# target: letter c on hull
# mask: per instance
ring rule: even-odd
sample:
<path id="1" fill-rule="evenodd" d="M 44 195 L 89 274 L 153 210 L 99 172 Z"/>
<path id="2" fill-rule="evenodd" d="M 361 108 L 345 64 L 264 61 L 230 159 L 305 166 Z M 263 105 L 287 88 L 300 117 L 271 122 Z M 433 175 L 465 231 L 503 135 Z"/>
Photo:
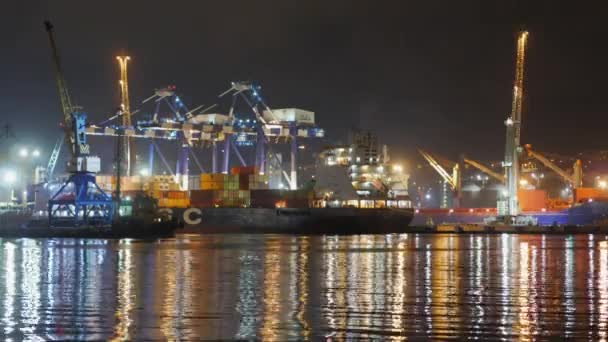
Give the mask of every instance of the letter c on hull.
<path id="1" fill-rule="evenodd" d="M 196 225 L 201 223 L 202 221 L 202 211 L 198 208 L 190 208 L 186 210 L 185 209 L 183 216 L 184 222 L 188 225 Z"/>
<path id="2" fill-rule="evenodd" d="M 173 211 L 169 208 L 160 208 L 158 211 L 159 214 L 166 214 L 170 220 L 173 216 Z"/>

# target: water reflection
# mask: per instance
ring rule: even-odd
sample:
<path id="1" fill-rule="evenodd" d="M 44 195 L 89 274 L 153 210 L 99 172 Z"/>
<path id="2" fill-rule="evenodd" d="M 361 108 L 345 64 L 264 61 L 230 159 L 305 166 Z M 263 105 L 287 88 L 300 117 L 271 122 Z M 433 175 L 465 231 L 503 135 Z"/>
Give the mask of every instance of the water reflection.
<path id="1" fill-rule="evenodd" d="M 462 338 L 531 340 L 541 337 L 608 340 L 608 241 L 606 236 L 592 235 L 559 236 L 493 235 L 446 235 L 302 236 L 189 235 L 155 242 L 58 239 L 54 240 L 0 240 L 0 336 L 3 340 L 98 339 L 134 340 L 139 339 L 180 340 L 199 339 L 262 339 L 266 340 L 373 339 L 405 340 L 409 338 L 458 339 Z"/>

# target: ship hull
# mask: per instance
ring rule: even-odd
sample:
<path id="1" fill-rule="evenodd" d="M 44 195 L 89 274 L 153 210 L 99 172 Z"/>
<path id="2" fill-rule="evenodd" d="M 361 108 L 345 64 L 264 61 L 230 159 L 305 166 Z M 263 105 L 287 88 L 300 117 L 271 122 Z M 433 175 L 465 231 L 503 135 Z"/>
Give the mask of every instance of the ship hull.
<path id="1" fill-rule="evenodd" d="M 383 233 L 398 233 L 407 232 L 407 228 L 414 215 L 413 209 L 394 209 L 390 208 L 374 209 L 341 208 L 198 208 L 178 209 L 165 209 L 185 227 L 179 231 L 186 233 L 280 233 L 303 234 L 360 234 Z"/>

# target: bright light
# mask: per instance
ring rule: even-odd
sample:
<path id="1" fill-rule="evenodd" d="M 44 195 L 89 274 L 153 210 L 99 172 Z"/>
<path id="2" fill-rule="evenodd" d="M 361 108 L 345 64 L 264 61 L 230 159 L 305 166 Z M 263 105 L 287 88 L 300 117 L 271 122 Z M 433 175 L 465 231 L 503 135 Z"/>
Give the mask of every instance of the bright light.
<path id="1" fill-rule="evenodd" d="M 39 157 L 40 155 L 40 151 L 37 149 L 33 151 L 32 154 L 33 157 Z"/>
<path id="2" fill-rule="evenodd" d="M 541 210 L 542 212 L 546 212 L 548 210 L 546 208 L 542 208 Z"/>
<path id="3" fill-rule="evenodd" d="M 20 148 L 19 155 L 21 157 L 27 157 L 29 153 L 29 152 L 26 148 L 22 148 L 21 150 Z"/>
<path id="4" fill-rule="evenodd" d="M 476 176 L 477 180 L 480 180 L 478 181 L 482 180 L 482 178 L 480 174 L 477 174 Z"/>
<path id="5" fill-rule="evenodd" d="M 600 180 L 598 183 L 599 187 L 602 189 L 606 189 L 606 188 L 608 185 L 608 183 L 604 180 Z"/>
<path id="6" fill-rule="evenodd" d="M 431 194 L 429 193 L 428 192 L 425 196 L 425 197 L 427 200 L 431 199 Z"/>
<path id="7" fill-rule="evenodd" d="M 5 171 L 4 175 L 3 176 L 3 180 L 7 183 L 11 184 L 15 182 L 17 180 L 17 176 L 15 172 L 11 170 L 12 171 Z"/>
<path id="8" fill-rule="evenodd" d="M 449 209 L 449 213 L 453 213 L 455 211 L 453 209 Z"/>
<path id="9" fill-rule="evenodd" d="M 521 186 L 525 186 L 528 185 L 528 181 L 525 179 L 520 179 L 519 183 Z"/>
<path id="10" fill-rule="evenodd" d="M 590 198 L 588 200 L 589 203 L 593 202 L 593 200 L 594 199 Z"/>
<path id="11" fill-rule="evenodd" d="M 402 165 L 393 165 L 393 167 L 394 171 L 399 173 L 403 171 L 403 169 Z"/>
<path id="12" fill-rule="evenodd" d="M 284 188 L 284 184 L 283 183 L 279 183 L 279 189 L 283 189 Z"/>
<path id="13" fill-rule="evenodd" d="M 148 169 L 141 169 L 139 172 L 140 175 L 144 177 L 146 177 L 150 175 L 150 173 Z"/>

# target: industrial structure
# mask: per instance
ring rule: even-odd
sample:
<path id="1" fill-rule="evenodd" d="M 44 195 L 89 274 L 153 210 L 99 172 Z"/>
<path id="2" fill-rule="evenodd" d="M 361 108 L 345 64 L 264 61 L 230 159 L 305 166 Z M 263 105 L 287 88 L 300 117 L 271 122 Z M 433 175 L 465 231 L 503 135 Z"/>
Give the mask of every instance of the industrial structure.
<path id="1" fill-rule="evenodd" d="M 117 170 L 121 177 L 128 180 L 137 178 L 135 171 L 136 156 L 134 139 L 140 138 L 150 142 L 148 166 L 145 174 L 154 177 L 154 157 L 158 155 L 180 191 L 189 190 L 189 163 L 191 159 L 196 163 L 201 174 L 207 172 L 192 149 L 211 147 L 211 173 L 229 174 L 231 154 L 236 156 L 242 167 L 251 166 L 261 175 L 265 174 L 270 166 L 278 167 L 289 188 L 294 190 L 299 187 L 297 165 L 298 139 L 324 137 L 324 131 L 316 126 L 314 113 L 296 108 L 271 109 L 262 98 L 261 87 L 251 82 L 232 82 L 229 89 L 220 94 L 218 98 L 231 97 L 231 104 L 227 114 L 209 113 L 217 104 L 206 107 L 200 106 L 190 110 L 177 95 L 175 85 L 156 90 L 152 96 L 142 101 L 142 105 L 151 102 L 155 104 L 154 112 L 150 120 L 135 120 L 134 114 L 142 112 L 142 108 L 132 110 L 129 95 L 128 68 L 130 56 L 117 56 L 120 69 L 120 106 L 116 114 L 97 124 L 86 121 L 86 115 L 76 111 L 68 95 L 52 33 L 50 22 L 47 26 L 57 73 L 57 80 L 64 117 L 65 138 L 58 141 L 52 152 L 45 178 L 51 180 L 64 140 L 71 149 L 72 155 L 71 165 L 78 168 L 68 168 L 74 174 L 60 192 L 79 187 L 98 189 L 95 196 L 105 196 L 104 201 L 111 201 L 94 181 L 94 173 L 100 170 L 99 158 L 90 156 L 86 135 L 117 137 L 122 161 Z M 175 141 L 177 145 L 177 162 L 174 171 L 156 144 L 157 139 Z M 285 173 L 282 164 L 282 156 L 274 150 L 273 145 L 286 143 L 290 145 L 290 171 Z M 244 146 L 255 146 L 255 163 L 248 164 L 239 149 Z M 235 109 L 240 99 L 253 111 L 253 118 L 238 116 Z M 49 203 L 55 208 L 54 212 L 65 212 L 68 204 L 57 202 L 62 197 L 58 192 Z M 161 105 L 166 105 L 169 109 L 170 117 L 161 116 Z M 218 153 L 221 147 L 222 153 L 221 165 Z M 82 193 L 93 194 L 84 189 Z M 79 207 L 74 202 L 68 205 Z M 75 220 L 80 214 L 75 213 Z"/>
<path id="2" fill-rule="evenodd" d="M 499 213 L 506 215 L 515 216 L 519 214 L 519 204 L 517 195 L 519 184 L 519 174 L 520 172 L 519 155 L 522 151 L 520 140 L 521 135 L 522 113 L 524 90 L 524 75 L 525 57 L 528 35 L 528 31 L 524 31 L 519 34 L 517 42 L 517 49 L 516 66 L 511 113 L 505 122 L 506 128 L 506 139 L 504 163 L 506 184 L 505 195 L 504 200 L 499 202 Z"/>
<path id="3" fill-rule="evenodd" d="M 72 104 L 63 74 L 58 51 L 55 42 L 52 23 L 46 21 L 45 26 L 51 47 L 52 54 L 56 75 L 56 80 L 63 113 L 63 124 L 65 136 L 64 140 L 68 145 L 71 156 L 68 166 L 70 176 L 48 202 L 48 210 L 49 222 L 50 226 L 65 224 L 78 226 L 83 225 L 109 224 L 114 216 L 114 205 L 111 198 L 96 184 L 95 173 L 99 171 L 100 165 L 100 159 L 90 155 L 90 147 L 87 143 L 86 134 L 86 114 L 78 110 Z M 57 160 L 55 156 L 53 163 Z"/>
<path id="4" fill-rule="evenodd" d="M 128 63 L 130 60 L 130 56 L 116 56 L 120 70 L 120 78 L 119 82 L 120 92 L 120 104 L 119 113 L 122 119 L 122 123 L 123 127 L 132 127 L 129 91 L 128 74 Z M 125 136 L 121 138 L 123 144 L 122 149 L 124 156 L 124 161 L 122 167 L 124 171 L 123 174 L 126 176 L 133 176 L 134 172 L 134 167 L 136 156 L 136 151 L 132 136 Z"/>
<path id="5" fill-rule="evenodd" d="M 390 158 L 386 146 L 379 148 L 377 136 L 369 130 L 353 130 L 350 136 L 350 141 L 348 145 L 334 146 L 325 148 L 319 155 L 317 162 L 315 177 L 315 189 L 320 195 L 320 206 L 348 206 L 360 208 L 390 207 L 399 208 L 411 207 L 411 202 L 408 191 L 408 183 L 409 175 L 403 169 L 402 165 L 390 162 Z"/>

